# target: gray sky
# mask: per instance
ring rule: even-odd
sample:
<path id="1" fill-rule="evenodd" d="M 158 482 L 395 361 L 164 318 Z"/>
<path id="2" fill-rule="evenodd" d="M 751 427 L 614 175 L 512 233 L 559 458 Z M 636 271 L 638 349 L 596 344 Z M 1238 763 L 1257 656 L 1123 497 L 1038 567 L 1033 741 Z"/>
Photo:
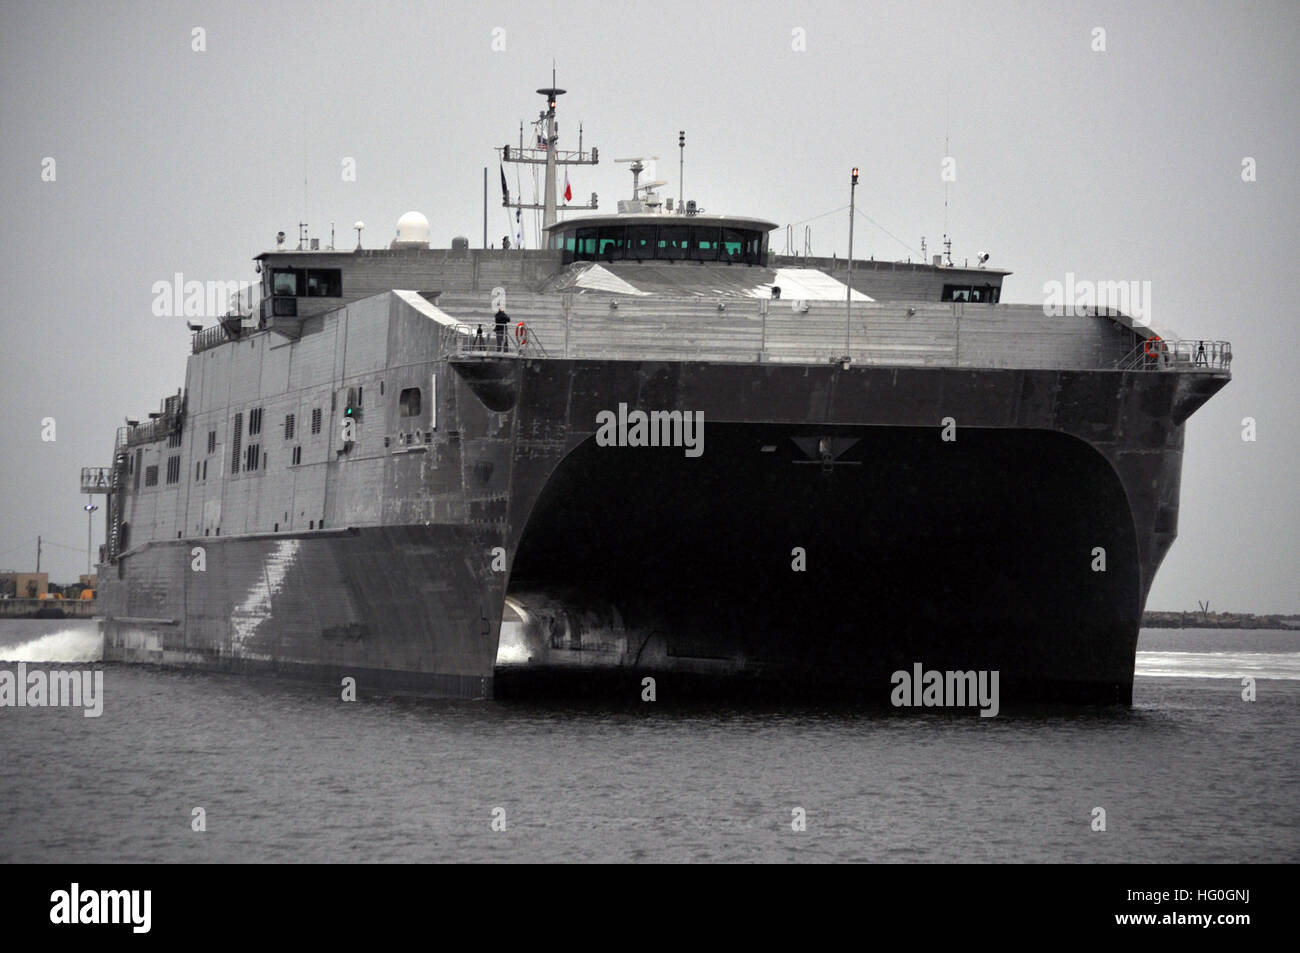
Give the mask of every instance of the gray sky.
<path id="1" fill-rule="evenodd" d="M 386 245 L 399 214 L 414 207 L 430 217 L 435 247 L 462 233 L 480 243 L 482 167 L 497 175 L 492 147 L 518 139 L 519 121 L 535 119 L 553 57 L 559 66 L 561 143 L 574 148 L 579 119 L 602 164 L 569 174 L 576 199 L 597 190 L 605 209 L 628 191 L 628 173 L 613 157 L 657 153 L 666 194 L 676 195 L 676 130 L 687 130 L 686 193 L 709 209 L 797 223 L 846 204 L 848 168 L 860 166 L 859 207 L 910 247 L 938 251 L 944 222 L 941 159 L 957 160 L 948 213 L 956 260 L 991 251 L 991 265 L 1012 269 L 1003 300 L 1041 302 L 1044 282 L 1066 278 L 1151 281 L 1154 322 L 1187 336 L 1231 339 L 1236 379 L 1188 422 L 1179 537 L 1157 579 L 1148 607 L 1297 611 L 1297 343 L 1294 307 L 1297 193 L 1300 4 L 1280 3 L 677 3 L 263 3 L 5 3 L 0 12 L 4 320 L 0 324 L 0 389 L 8 423 L 0 437 L 0 568 L 29 569 L 36 537 L 81 548 L 87 528 L 76 481 L 81 465 L 108 465 L 115 428 L 181 386 L 189 341 L 183 319 L 152 316 L 153 283 L 181 272 L 187 280 L 253 280 L 251 257 L 304 218 L 322 239 L 336 221 L 339 247 L 350 247 L 354 219 L 367 222 L 366 244 Z M 811 221 L 814 254 L 846 252 L 847 213 Z M 855 252 L 902 258 L 910 251 L 877 229 L 858 228 Z M 49 547 L 42 564 L 60 581 L 84 571 L 84 551 Z M 509 227 L 494 180 L 489 235 L 496 243 Z M 41 441 L 42 418 L 56 418 L 57 440 Z M 1245 156 L 1257 160 L 1257 182 L 1241 181 Z M 1257 441 L 1240 439 L 1245 416 L 1257 419 Z M 55 158 L 56 181 L 41 181 L 43 158 Z M 1105 29 L 1106 52 L 1092 51 L 1094 27 Z M 356 182 L 342 181 L 344 158 L 356 160 Z M 192 50 L 193 29 L 205 30 L 206 52 Z M 806 51 L 792 50 L 794 29 L 804 30 Z M 495 28 L 504 29 L 505 51 L 492 50 Z"/>

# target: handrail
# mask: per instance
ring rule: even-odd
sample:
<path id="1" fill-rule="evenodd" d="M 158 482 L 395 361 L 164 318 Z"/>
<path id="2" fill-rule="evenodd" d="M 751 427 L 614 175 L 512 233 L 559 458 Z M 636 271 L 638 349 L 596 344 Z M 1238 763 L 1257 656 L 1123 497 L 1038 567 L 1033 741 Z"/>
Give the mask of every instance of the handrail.
<path id="1" fill-rule="evenodd" d="M 129 428 L 126 433 L 125 446 L 133 446 L 158 440 L 173 433 L 179 428 L 183 414 L 165 414 L 144 424 Z"/>
<path id="2" fill-rule="evenodd" d="M 1118 370 L 1230 370 L 1233 354 L 1230 342 L 1205 340 L 1170 340 L 1152 337 L 1138 343 L 1133 350 L 1115 364 Z"/>
<path id="3" fill-rule="evenodd" d="M 112 490 L 112 467 L 82 467 L 80 473 L 80 486 L 82 494 L 107 493 Z"/>
<path id="4" fill-rule="evenodd" d="M 502 326 L 502 333 L 498 334 L 494 329 L 484 334 L 481 323 L 473 326 L 463 323 L 445 326 L 441 338 L 441 351 L 446 356 L 459 356 L 536 357 L 545 358 L 549 356 L 534 328 L 521 320 L 515 324 L 513 330 L 508 326 Z"/>
<path id="5" fill-rule="evenodd" d="M 219 345 L 231 339 L 230 335 L 225 325 L 219 323 L 194 333 L 192 337 L 192 353 L 196 354 L 200 352 Z"/>

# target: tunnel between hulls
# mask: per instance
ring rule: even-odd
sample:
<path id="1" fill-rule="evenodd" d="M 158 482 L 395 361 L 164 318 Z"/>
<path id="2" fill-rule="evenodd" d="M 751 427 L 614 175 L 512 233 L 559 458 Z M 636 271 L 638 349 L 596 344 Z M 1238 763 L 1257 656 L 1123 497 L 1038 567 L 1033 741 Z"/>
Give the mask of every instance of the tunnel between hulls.
<path id="1" fill-rule="evenodd" d="M 600 447 L 591 438 L 564 459 L 536 503 L 515 555 L 508 602 L 529 638 L 526 673 L 614 664 L 626 671 L 676 671 L 839 690 L 867 698 L 888 696 L 890 673 L 918 664 L 943 670 L 999 670 L 1005 697 L 1129 701 L 1140 606 L 1136 539 L 1124 490 L 1107 460 L 1080 440 L 1052 431 L 960 429 L 955 442 L 942 442 L 939 428 L 804 427 L 708 424 L 703 456 L 690 459 L 681 448 Z M 1095 571 L 1097 546 L 1105 549 L 1105 572 Z"/>

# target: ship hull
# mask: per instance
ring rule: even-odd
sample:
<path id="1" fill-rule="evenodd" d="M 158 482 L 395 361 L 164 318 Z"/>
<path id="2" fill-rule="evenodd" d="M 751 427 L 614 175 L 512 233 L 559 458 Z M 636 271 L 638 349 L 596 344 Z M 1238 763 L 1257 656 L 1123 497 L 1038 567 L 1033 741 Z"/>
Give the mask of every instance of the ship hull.
<path id="1" fill-rule="evenodd" d="M 481 530 L 443 526 L 396 526 L 296 534 L 180 540 L 152 544 L 123 557 L 116 567 L 106 567 L 102 590 L 104 659 L 226 671 L 253 672 L 334 682 L 353 677 L 358 691 L 409 692 L 445 697 L 489 698 L 501 601 L 499 576 L 475 572 L 465 554 L 488 548 Z"/>
<path id="2" fill-rule="evenodd" d="M 1004 706 L 1023 701 L 1130 703 L 1138 625 L 1152 577 L 1175 534 L 1184 419 L 1223 383 L 1140 373 L 710 365 L 665 362 L 484 359 L 455 364 L 459 460 L 473 521 L 152 542 L 104 569 L 105 658 L 340 680 L 352 676 L 360 689 L 478 698 L 539 688 L 638 691 L 645 676 L 657 677 L 660 698 L 718 684 L 888 703 L 896 671 L 997 671 Z M 597 420 L 620 404 L 703 413 L 706 437 L 698 456 L 681 446 L 610 445 L 597 437 Z M 513 656 L 499 659 L 503 632 L 513 641 Z"/>

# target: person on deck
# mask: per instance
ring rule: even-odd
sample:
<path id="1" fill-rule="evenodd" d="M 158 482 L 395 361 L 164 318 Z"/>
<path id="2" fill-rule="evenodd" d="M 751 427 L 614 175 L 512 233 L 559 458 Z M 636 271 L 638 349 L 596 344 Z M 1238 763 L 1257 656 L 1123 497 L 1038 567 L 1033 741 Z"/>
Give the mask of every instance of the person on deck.
<path id="1" fill-rule="evenodd" d="M 503 309 L 499 308 L 495 314 L 495 330 L 497 342 L 497 351 L 506 351 L 505 333 L 510 319 Z"/>

